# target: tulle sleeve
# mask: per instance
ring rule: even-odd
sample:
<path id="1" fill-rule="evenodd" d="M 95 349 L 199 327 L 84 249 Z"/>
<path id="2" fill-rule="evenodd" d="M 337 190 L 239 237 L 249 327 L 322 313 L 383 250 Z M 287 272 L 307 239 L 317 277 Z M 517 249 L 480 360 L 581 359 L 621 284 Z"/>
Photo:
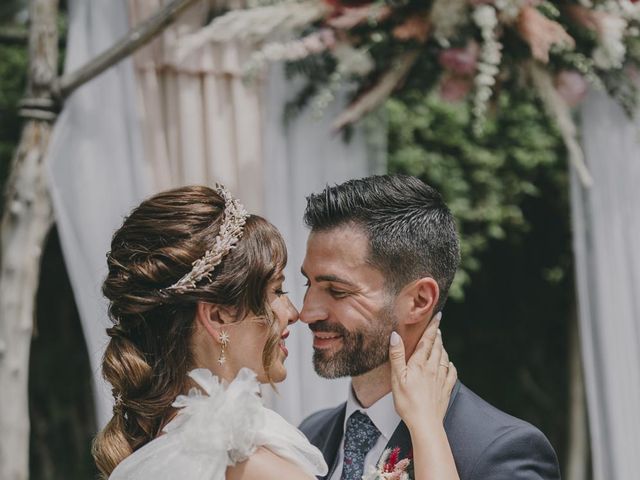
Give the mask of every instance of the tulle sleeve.
<path id="1" fill-rule="evenodd" d="M 259 386 L 254 372 L 246 368 L 242 368 L 232 383 L 225 387 L 208 369 L 195 369 L 188 374 L 207 394 L 203 394 L 195 388 L 186 395 L 177 396 L 173 406 L 180 409 L 178 416 L 165 428 L 165 432 L 171 432 L 178 437 L 185 450 L 196 453 L 203 453 L 222 451 L 227 452 L 229 466 L 245 460 L 255 451 L 257 434 L 264 425 L 264 408 L 259 397 Z"/>
<path id="2" fill-rule="evenodd" d="M 207 369 L 195 369 L 188 374 L 201 387 L 191 389 L 188 395 L 179 395 L 172 406 L 179 408 L 179 413 L 165 428 L 162 435 L 149 443 L 122 462 L 110 476 L 110 480 L 166 480 L 178 478 L 204 480 L 224 480 L 227 467 L 247 459 L 258 448 L 258 435 L 264 428 L 266 410 L 259 397 L 259 387 L 255 374 L 244 367 L 227 387 Z"/>

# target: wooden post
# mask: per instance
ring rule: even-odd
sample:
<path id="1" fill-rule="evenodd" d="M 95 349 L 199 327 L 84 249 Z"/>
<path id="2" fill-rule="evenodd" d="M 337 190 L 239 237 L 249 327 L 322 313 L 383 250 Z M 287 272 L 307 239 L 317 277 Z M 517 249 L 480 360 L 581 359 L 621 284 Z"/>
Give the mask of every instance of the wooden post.
<path id="1" fill-rule="evenodd" d="M 38 285 L 42 247 L 52 222 L 52 209 L 44 178 L 43 158 L 47 149 L 54 119 L 52 93 L 52 87 L 57 75 L 58 55 L 58 37 L 57 26 L 58 0 L 32 0 L 30 5 L 29 64 L 26 96 L 22 112 L 25 119 L 19 145 L 13 160 L 5 191 L 5 202 L 1 223 L 0 246 L 0 464 L 0 477 L 4 480 L 28 480 L 29 447 L 28 374 L 35 298 Z"/>

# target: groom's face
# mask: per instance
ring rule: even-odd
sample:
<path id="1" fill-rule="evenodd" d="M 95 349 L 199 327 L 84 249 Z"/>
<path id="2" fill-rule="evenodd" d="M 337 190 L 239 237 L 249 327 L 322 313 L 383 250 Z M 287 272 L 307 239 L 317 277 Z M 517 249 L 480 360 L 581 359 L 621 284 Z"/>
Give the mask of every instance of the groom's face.
<path id="1" fill-rule="evenodd" d="M 387 291 L 383 274 L 367 262 L 369 250 L 369 241 L 366 234 L 357 226 L 342 226 L 330 230 L 313 232 L 309 236 L 302 271 L 307 280 L 307 289 L 300 317 L 302 321 L 308 324 L 314 335 L 314 366 L 318 374 L 327 378 L 361 375 L 387 362 L 389 336 L 396 326 L 393 310 L 393 296 Z"/>

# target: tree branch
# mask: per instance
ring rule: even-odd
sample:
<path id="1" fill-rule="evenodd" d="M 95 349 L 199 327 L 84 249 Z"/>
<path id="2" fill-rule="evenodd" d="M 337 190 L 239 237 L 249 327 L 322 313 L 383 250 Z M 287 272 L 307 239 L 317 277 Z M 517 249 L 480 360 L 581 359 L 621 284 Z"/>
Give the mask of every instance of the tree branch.
<path id="1" fill-rule="evenodd" d="M 157 13 L 133 29 L 123 38 L 113 46 L 90 61 L 75 71 L 66 74 L 57 80 L 55 90 L 62 99 L 66 98 L 79 87 L 91 80 L 110 67 L 114 65 L 150 41 L 172 23 L 175 18 L 198 0 L 174 0 L 164 7 Z"/>
<path id="2" fill-rule="evenodd" d="M 27 28 L 5 26 L 5 27 L 0 28 L 0 44 L 13 45 L 22 45 L 26 47 L 28 43 L 29 37 L 29 32 Z"/>

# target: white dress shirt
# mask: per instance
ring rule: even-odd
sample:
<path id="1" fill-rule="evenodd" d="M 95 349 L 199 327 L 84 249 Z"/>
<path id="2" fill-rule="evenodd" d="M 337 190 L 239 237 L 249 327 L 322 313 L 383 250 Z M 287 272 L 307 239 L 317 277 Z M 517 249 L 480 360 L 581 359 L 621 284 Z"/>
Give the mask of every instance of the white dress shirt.
<path id="1" fill-rule="evenodd" d="M 393 403 L 393 398 L 391 392 L 380 399 L 368 408 L 364 408 L 356 398 L 352 387 L 350 387 L 346 405 L 346 410 L 343 428 L 343 433 L 346 429 L 346 424 L 349 417 L 356 411 L 360 411 L 368 416 L 381 433 L 375 444 L 365 457 L 363 473 L 366 473 L 370 465 L 375 467 L 378 460 L 383 453 L 384 449 L 401 420 L 400 416 L 396 412 Z M 343 465 L 344 453 L 344 432 L 338 452 L 337 466 L 329 480 L 340 480 Z"/>

